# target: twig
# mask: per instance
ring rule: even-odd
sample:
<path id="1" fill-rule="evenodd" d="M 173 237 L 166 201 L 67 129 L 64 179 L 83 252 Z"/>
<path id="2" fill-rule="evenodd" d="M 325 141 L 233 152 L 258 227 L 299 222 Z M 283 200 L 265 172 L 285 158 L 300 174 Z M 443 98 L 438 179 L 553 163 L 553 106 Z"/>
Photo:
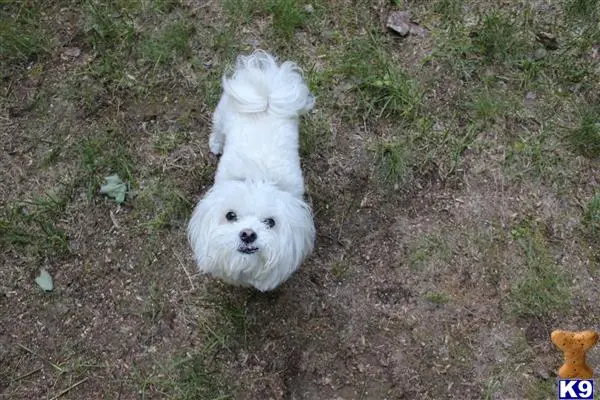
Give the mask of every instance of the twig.
<path id="1" fill-rule="evenodd" d="M 52 398 L 49 400 L 55 400 L 64 395 L 76 387 L 80 385 L 89 379 L 89 377 L 87 377 L 74 384 L 62 391 Z"/>
<path id="2" fill-rule="evenodd" d="M 185 267 L 180 257 L 175 251 L 176 250 L 172 250 L 173 252 L 173 253 L 179 262 L 186 275 L 187 276 L 191 286 L 192 290 L 195 290 L 195 287 L 192 280 L 191 276 Z"/>
<path id="3" fill-rule="evenodd" d="M 62 368 L 61 368 L 57 365 L 53 363 L 48 359 L 35 352 L 27 347 L 20 343 L 17 343 L 17 345 L 26 351 L 35 356 L 48 363 L 54 368 L 62 373 L 63 372 L 64 372 Z"/>
<path id="4" fill-rule="evenodd" d="M 14 379 L 13 378 L 13 382 L 16 382 L 23 379 L 28 377 L 42 370 L 42 367 L 40 367 L 38 368 L 18 377 Z"/>

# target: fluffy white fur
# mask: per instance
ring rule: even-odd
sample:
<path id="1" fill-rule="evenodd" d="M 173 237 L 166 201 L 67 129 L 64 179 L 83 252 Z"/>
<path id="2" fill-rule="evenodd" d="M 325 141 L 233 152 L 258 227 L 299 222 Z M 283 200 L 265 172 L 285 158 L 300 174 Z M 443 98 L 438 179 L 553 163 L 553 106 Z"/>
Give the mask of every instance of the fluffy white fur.
<path id="1" fill-rule="evenodd" d="M 279 65 L 272 56 L 262 51 L 257 51 L 250 55 L 239 57 L 234 71 L 223 76 L 223 94 L 213 116 L 213 130 L 209 139 L 209 147 L 212 153 L 221 155 L 213 186 L 197 204 L 188 227 L 188 235 L 200 270 L 233 284 L 252 286 L 261 291 L 272 290 L 288 279 L 313 250 L 315 230 L 310 206 L 303 201 L 304 184 L 299 155 L 299 117 L 313 107 L 314 99 L 304 81 L 300 70 L 296 64 L 288 61 Z M 242 231 L 249 237 L 252 232 L 257 236 L 253 242 L 242 241 Z M 230 213 L 234 213 L 236 218 L 232 219 Z"/>

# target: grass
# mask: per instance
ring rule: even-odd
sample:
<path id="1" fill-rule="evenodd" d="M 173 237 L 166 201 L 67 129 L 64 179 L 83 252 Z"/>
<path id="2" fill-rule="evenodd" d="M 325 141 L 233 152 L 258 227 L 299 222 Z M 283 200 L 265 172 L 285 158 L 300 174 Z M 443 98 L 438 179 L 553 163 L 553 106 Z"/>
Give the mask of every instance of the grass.
<path id="1" fill-rule="evenodd" d="M 590 158 L 596 158 L 600 157 L 600 106 L 596 105 L 591 105 L 583 108 L 579 117 L 580 119 L 579 126 L 568 131 L 567 138 L 568 141 L 576 152 Z"/>
<path id="2" fill-rule="evenodd" d="M 59 220 L 67 205 L 67 199 L 59 194 L 46 194 L 27 201 L 22 201 L 3 206 L 0 215 L 0 242 L 2 248 L 13 249 L 29 254 L 33 253 L 39 257 L 49 257 L 63 255 L 69 252 L 68 238 L 64 229 L 60 227 Z"/>
<path id="3" fill-rule="evenodd" d="M 561 269 L 551 258 L 547 250 L 545 241 L 538 227 L 526 222 L 512 230 L 512 235 L 521 248 L 524 255 L 523 276 L 511 286 L 510 296 L 513 312 L 519 316 L 546 318 L 551 316 L 555 313 L 568 311 L 573 293 L 569 277 Z"/>
<path id="4" fill-rule="evenodd" d="M 431 261 L 433 260 L 445 262 L 450 258 L 450 250 L 448 246 L 444 241 L 444 238 L 436 234 L 428 234 L 421 237 L 414 247 L 409 257 L 409 264 L 411 268 L 416 271 L 421 270 Z"/>
<path id="5" fill-rule="evenodd" d="M 590 201 L 587 206 L 584 212 L 583 219 L 584 224 L 586 228 L 591 235 L 600 235 L 600 192 L 597 192 Z"/>
<path id="6" fill-rule="evenodd" d="M 52 45 L 49 37 L 44 30 L 43 16 L 42 11 L 38 5 L 33 1 L 25 1 L 21 2 L 10 2 L 2 5 L 0 24 L 0 59 L 13 63 L 29 61 L 36 57 L 46 53 Z"/>
<path id="7" fill-rule="evenodd" d="M 81 161 L 81 178 L 82 184 L 86 187 L 88 198 L 94 196 L 105 177 L 116 173 L 123 181 L 127 181 L 131 185 L 135 184 L 134 175 L 134 163 L 129 149 L 119 137 L 122 133 L 119 129 L 108 127 L 103 131 L 98 131 L 94 134 L 82 139 L 77 146 L 77 150 Z"/>
<path id="8" fill-rule="evenodd" d="M 152 232 L 156 232 L 174 227 L 181 227 L 191 214 L 193 205 L 178 188 L 166 178 L 151 179 L 142 187 L 136 195 L 135 202 L 135 206 L 140 217 L 143 221 L 140 226 Z"/>
<path id="9" fill-rule="evenodd" d="M 596 240 L 600 232 L 600 195 L 594 186 L 600 150 L 597 82 L 598 2 L 590 0 L 551 0 L 547 9 L 515 1 L 501 2 L 464 0 L 398 1 L 376 8 L 370 1 L 344 2 L 270 0 L 181 2 L 177 0 L 52 2 L 44 6 L 25 0 L 0 5 L 0 53 L 3 83 L 0 120 L 8 181 L 0 187 L 0 247 L 6 265 L 0 298 L 17 306 L 5 308 L 8 334 L 39 345 L 56 366 L 14 381 L 38 367 L 21 354 L 6 353 L 7 396 L 13 398 L 52 397 L 57 387 L 47 385 L 44 376 L 85 383 L 70 390 L 69 397 L 111 392 L 140 398 L 209 399 L 292 397 L 303 391 L 330 398 L 367 388 L 352 367 L 360 364 L 359 353 L 338 364 L 335 346 L 356 348 L 376 343 L 368 390 L 370 396 L 400 397 L 387 373 L 395 361 L 384 354 L 402 354 L 416 385 L 437 399 L 447 396 L 449 388 L 469 387 L 473 396 L 518 398 L 517 388 L 529 398 L 547 398 L 552 379 L 540 380 L 530 373 L 545 356 L 534 351 L 548 345 L 547 333 L 528 330 L 562 318 L 565 324 L 595 322 L 596 295 L 585 275 L 597 276 Z M 301 119 L 300 148 L 305 176 L 316 207 L 317 250 L 280 293 L 251 306 L 256 296 L 196 275 L 184 232 L 195 199 L 211 184 L 215 165 L 205 155 L 211 114 L 221 94 L 220 79 L 225 67 L 257 45 L 300 64 L 317 99 L 317 108 Z M 50 297 L 30 296 L 22 290 L 23 270 L 37 270 L 42 261 L 49 264 L 61 289 Z M 86 361 L 104 368 L 98 380 L 95 369 L 56 349 L 82 339 L 80 325 L 93 302 L 100 329 L 87 329 Z M 400 38 L 385 30 L 387 12 L 407 9 L 430 35 Z M 97 194 L 102 181 L 114 172 L 132 186 L 121 207 Z M 421 293 L 420 299 L 401 292 L 397 300 L 374 304 L 373 292 L 384 281 L 390 291 Z M 540 30 L 556 35 L 558 49 L 545 48 L 535 37 Z M 69 324 L 56 325 L 48 305 L 69 311 Z M 125 352 L 103 342 L 108 337 L 140 344 Z M 113 218 L 109 232 L 91 229 L 99 218 Z M 83 306 L 72 307 L 63 294 L 78 294 Z M 301 354 L 301 367 L 288 366 L 291 353 Z M 566 268 L 553 257 L 564 253 L 572 263 Z M 79 48 L 80 57 L 65 57 L 64 48 Z M 580 213 L 578 194 L 592 193 Z M 47 326 L 57 334 L 46 337 L 36 327 Z M 97 269 L 110 254 L 110 269 Z M 559 227 L 556 235 L 546 232 L 545 225 Z M 403 342 L 412 335 L 423 346 Z M 569 224 L 579 218 L 582 230 Z M 52 183 L 58 174 L 67 183 Z M 576 288 L 572 278 L 583 276 Z M 473 292 L 461 296 L 460 287 Z"/>
<path id="10" fill-rule="evenodd" d="M 412 154 L 412 150 L 410 144 L 399 139 L 378 143 L 375 150 L 376 154 L 376 160 L 379 167 L 380 180 L 387 185 L 395 188 L 408 182 L 412 176 L 412 166 L 411 162 Z"/>
<path id="11" fill-rule="evenodd" d="M 367 115 L 376 118 L 386 117 L 412 122 L 418 115 L 422 102 L 423 93 L 418 81 L 409 76 L 390 55 L 385 49 L 384 39 L 376 32 L 369 32 L 368 34 L 349 40 L 340 56 L 337 72 L 353 83 L 358 96 L 360 110 Z"/>
<path id="12" fill-rule="evenodd" d="M 160 31 L 142 40 L 139 46 L 139 56 L 143 62 L 155 65 L 168 66 L 179 58 L 185 58 L 190 57 L 191 53 L 190 35 L 193 33 L 193 27 L 186 21 L 177 21 L 169 24 Z"/>

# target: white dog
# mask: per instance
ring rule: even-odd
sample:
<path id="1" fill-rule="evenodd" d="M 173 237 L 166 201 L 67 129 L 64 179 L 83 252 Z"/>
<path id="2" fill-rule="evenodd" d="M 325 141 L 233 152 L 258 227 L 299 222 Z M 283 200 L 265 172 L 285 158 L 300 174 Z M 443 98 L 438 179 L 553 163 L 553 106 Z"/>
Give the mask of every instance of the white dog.
<path id="1" fill-rule="evenodd" d="M 257 51 L 248 56 L 240 56 L 233 74 L 225 74 L 222 81 L 224 91 L 213 117 L 213 128 L 209 141 L 210 152 L 221 156 L 215 177 L 214 185 L 196 206 L 188 227 L 188 234 L 200 271 L 211 274 L 229 283 L 254 287 L 261 291 L 272 290 L 289 278 L 314 248 L 315 230 L 310 206 L 303 201 L 304 184 L 299 155 L 299 117 L 313 107 L 314 99 L 304 81 L 299 66 L 289 61 L 279 65 L 272 56 L 262 51 Z"/>

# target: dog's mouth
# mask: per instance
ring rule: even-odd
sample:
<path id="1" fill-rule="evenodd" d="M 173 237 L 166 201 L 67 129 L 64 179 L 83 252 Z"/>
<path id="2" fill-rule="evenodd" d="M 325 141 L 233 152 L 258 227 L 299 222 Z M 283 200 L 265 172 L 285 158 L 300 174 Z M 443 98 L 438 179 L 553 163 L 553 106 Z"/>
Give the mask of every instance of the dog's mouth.
<path id="1" fill-rule="evenodd" d="M 238 251 L 244 254 L 251 254 L 256 253 L 259 249 L 256 247 L 240 247 L 239 246 Z"/>

